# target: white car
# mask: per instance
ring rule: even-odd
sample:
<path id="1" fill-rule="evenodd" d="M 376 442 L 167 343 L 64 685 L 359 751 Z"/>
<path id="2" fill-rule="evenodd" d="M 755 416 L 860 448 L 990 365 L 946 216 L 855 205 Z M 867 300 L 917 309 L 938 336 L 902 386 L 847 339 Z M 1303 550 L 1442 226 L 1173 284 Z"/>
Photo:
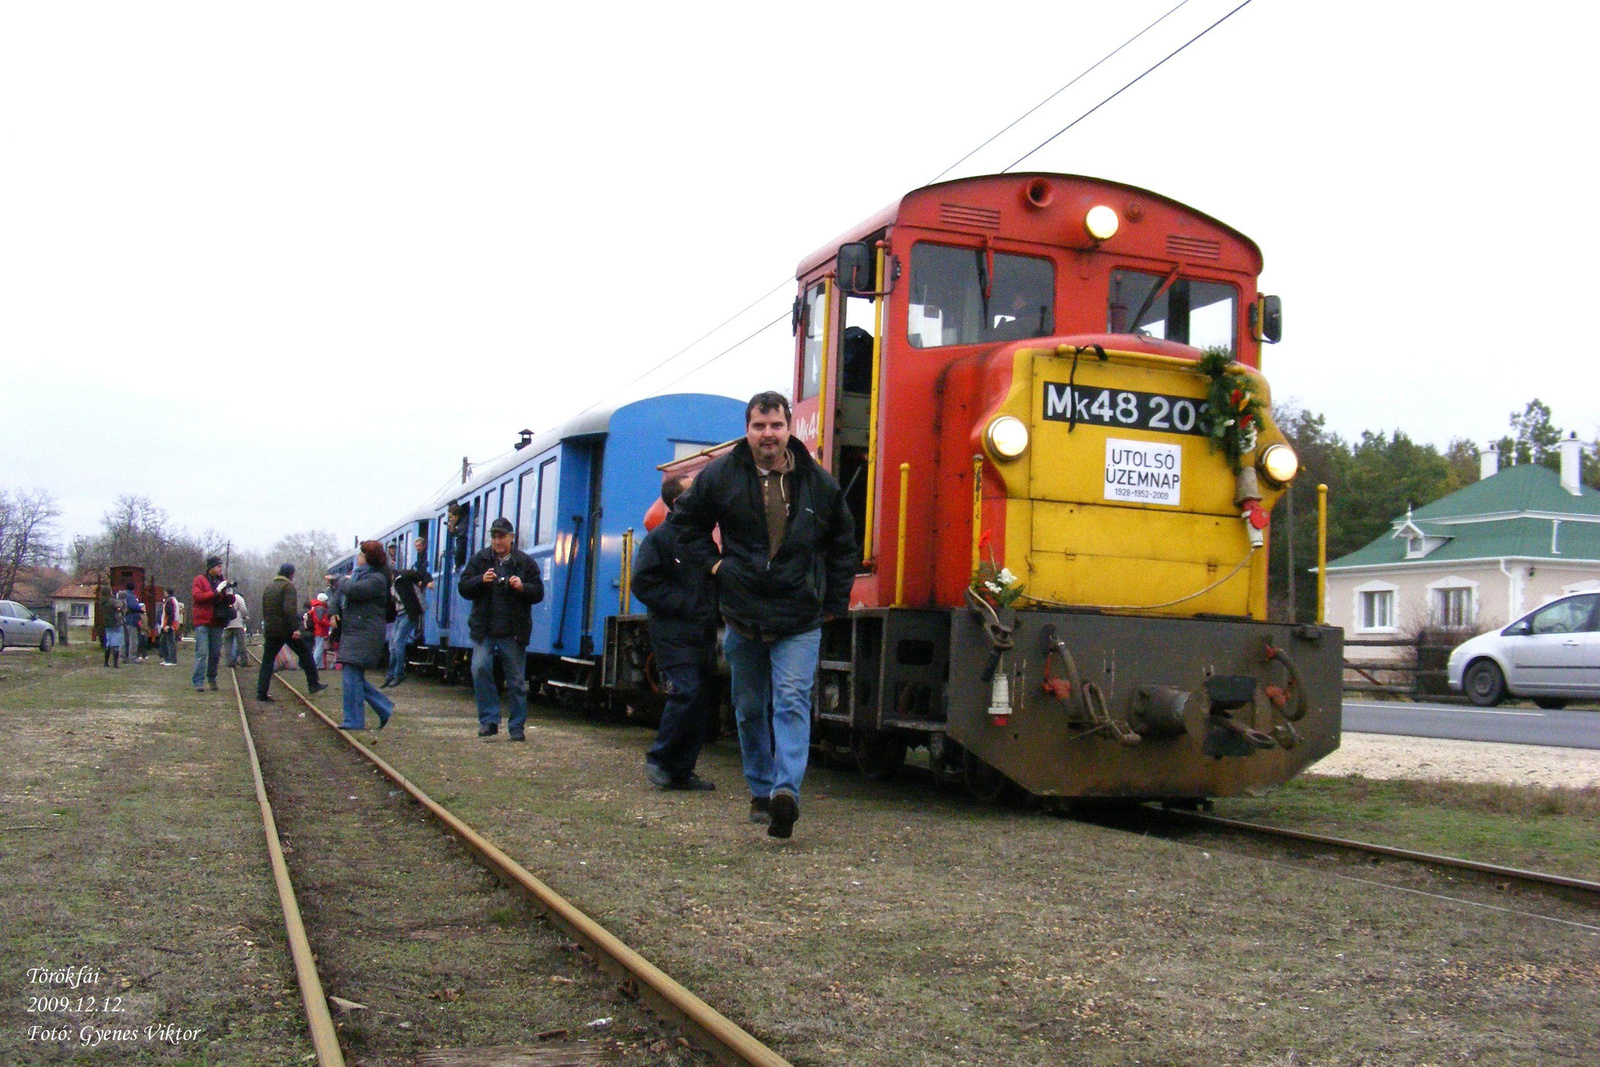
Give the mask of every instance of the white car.
<path id="1" fill-rule="evenodd" d="M 18 602 L 10 601 L 0 601 L 0 649 L 16 646 L 37 647 L 43 652 L 50 652 L 57 640 L 55 627 Z"/>
<path id="2" fill-rule="evenodd" d="M 1540 708 L 1559 709 L 1571 700 L 1600 700 L 1600 593 L 1582 593 L 1552 601 L 1504 628 L 1471 638 L 1453 650 L 1447 663 L 1450 690 L 1464 693 L 1477 706 L 1494 706 L 1508 697 L 1530 698 Z"/>

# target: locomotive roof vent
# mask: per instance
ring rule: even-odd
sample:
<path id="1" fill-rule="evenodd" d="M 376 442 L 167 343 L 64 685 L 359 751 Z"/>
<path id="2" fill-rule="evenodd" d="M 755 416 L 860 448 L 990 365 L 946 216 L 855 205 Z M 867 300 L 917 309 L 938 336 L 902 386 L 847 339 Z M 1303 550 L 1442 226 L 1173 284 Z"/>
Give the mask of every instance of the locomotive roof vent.
<path id="1" fill-rule="evenodd" d="M 525 428 L 519 431 L 519 439 L 513 448 L 520 450 L 530 445 L 532 441 L 533 431 Z"/>

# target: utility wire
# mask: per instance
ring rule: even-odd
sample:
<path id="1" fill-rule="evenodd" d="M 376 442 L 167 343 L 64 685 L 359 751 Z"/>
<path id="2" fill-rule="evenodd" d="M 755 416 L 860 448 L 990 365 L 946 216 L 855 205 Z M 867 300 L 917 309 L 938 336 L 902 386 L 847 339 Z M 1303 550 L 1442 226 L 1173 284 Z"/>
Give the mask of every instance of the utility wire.
<path id="1" fill-rule="evenodd" d="M 1178 48 L 1128 82 L 1031 150 L 1003 169 L 1000 173 L 1007 173 L 1063 134 L 1071 129 L 1125 91 L 1227 20 L 1253 0 L 1243 0 L 1243 2 L 1190 39 Z"/>
<path id="2" fill-rule="evenodd" d="M 1181 0 L 1178 4 L 1046 97 L 993 135 L 937 174 L 925 184 L 931 185 L 995 141 L 1083 78 L 1140 38 L 1187 4 L 1190 0 Z"/>
<path id="3" fill-rule="evenodd" d="M 944 176 L 1147 33 L 1187 4 L 1190 0 L 1182 0 L 1176 5 L 989 138 L 936 175 L 927 185 Z M 695 347 L 792 283 L 792 279 L 786 277 L 760 297 L 675 352 L 654 364 L 626 383 L 568 418 L 574 418 L 597 407 L 611 397 L 621 394 Z M 1006 173 L 1080 122 L 1224 21 L 1252 1 L 1245 1 L 1190 40 L 1006 168 L 1000 173 Z M 782 320 L 781 316 L 660 387 L 665 389 L 758 336 Z"/>

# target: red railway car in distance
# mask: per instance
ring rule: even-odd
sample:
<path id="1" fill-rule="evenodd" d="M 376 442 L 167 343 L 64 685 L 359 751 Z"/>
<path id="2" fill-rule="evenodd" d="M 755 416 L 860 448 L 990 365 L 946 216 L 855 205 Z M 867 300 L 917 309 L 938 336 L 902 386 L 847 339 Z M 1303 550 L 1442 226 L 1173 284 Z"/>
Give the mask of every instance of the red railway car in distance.
<path id="1" fill-rule="evenodd" d="M 1337 629 L 1267 619 L 1267 515 L 1299 467 L 1272 418 L 1270 391 L 1259 371 L 1262 346 L 1280 335 L 1280 302 L 1257 291 L 1262 253 L 1244 234 L 1171 198 L 1115 182 L 1057 173 L 973 177 L 920 188 L 800 261 L 795 302 L 794 433 L 845 487 L 862 548 L 850 617 L 825 624 L 812 740 L 851 747 L 869 773 L 891 773 L 911 745 L 927 745 L 934 766 L 961 773 L 980 796 L 1021 788 L 1038 795 L 1197 798 L 1268 788 L 1338 747 L 1342 636 Z"/>

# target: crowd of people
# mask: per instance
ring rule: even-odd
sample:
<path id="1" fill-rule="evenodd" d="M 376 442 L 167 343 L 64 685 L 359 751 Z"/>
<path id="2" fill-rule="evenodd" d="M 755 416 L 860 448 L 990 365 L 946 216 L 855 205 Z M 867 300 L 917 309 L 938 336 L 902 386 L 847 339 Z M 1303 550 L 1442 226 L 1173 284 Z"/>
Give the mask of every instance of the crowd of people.
<path id="1" fill-rule="evenodd" d="M 845 615 L 857 566 L 853 518 L 838 483 L 790 433 L 791 407 L 780 393 L 763 391 L 747 403 L 745 438 L 690 479 L 669 477 L 661 492 L 668 516 L 649 533 L 635 554 L 631 588 L 648 610 L 648 630 L 666 706 L 645 763 L 646 780 L 662 790 L 712 791 L 716 785 L 695 771 L 716 709 L 718 633 L 729 670 L 745 783 L 750 793 L 749 819 L 775 838 L 789 838 L 800 815 L 800 793 L 810 747 L 811 696 L 824 621 Z M 255 698 L 269 704 L 272 673 L 298 664 L 311 694 L 327 689 L 320 674 L 331 667 L 341 675 L 343 730 L 365 730 L 369 708 L 382 730 L 397 711 L 390 690 L 406 681 L 406 646 L 421 632 L 427 603 L 421 594 L 432 586 L 425 540 L 417 539 L 412 566 L 401 570 L 379 541 L 362 541 L 352 573 L 324 576 L 328 588 L 301 602 L 292 564 L 283 564 L 260 600 L 264 640 Z M 534 607 L 545 596 L 539 566 L 514 544 L 514 526 L 503 516 L 490 524 L 490 542 L 466 562 L 455 589 L 470 604 L 471 672 L 481 739 L 498 736 L 503 718 L 510 742 L 524 742 L 528 712 L 527 651 Z M 247 616 L 242 598 L 214 555 L 190 589 L 195 639 L 194 688 L 214 690 L 225 643 L 230 666 L 241 661 Z M 169 597 L 161 629 L 164 661 L 175 661 L 177 602 Z M 129 586 L 122 604 L 135 635 L 142 606 Z M 112 662 L 135 636 L 114 635 L 107 626 L 107 658 Z M 504 681 L 504 698 L 496 681 L 496 664 Z"/>

